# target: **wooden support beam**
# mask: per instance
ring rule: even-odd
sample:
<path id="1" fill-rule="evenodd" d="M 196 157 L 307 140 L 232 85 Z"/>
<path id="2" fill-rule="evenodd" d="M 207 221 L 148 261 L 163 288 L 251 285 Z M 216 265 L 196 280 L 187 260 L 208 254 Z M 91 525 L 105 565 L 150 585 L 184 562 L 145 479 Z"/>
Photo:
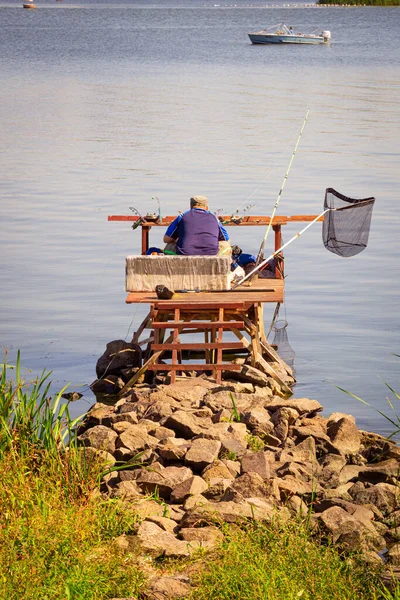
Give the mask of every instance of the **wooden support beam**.
<path id="1" fill-rule="evenodd" d="M 279 384 L 284 392 L 292 394 L 292 390 L 282 379 L 269 363 L 263 359 L 261 355 L 256 355 L 255 358 L 256 362 Z M 245 338 L 239 330 L 232 328 L 232 332 L 242 341 L 246 348 L 251 352 L 252 350 L 252 346 L 250 342 Z"/>
<path id="2" fill-rule="evenodd" d="M 180 329 L 189 328 L 198 328 L 202 330 L 206 329 L 210 329 L 215 330 L 221 328 L 225 329 L 229 329 L 232 327 L 240 328 L 244 328 L 244 321 L 236 321 L 222 322 L 218 321 L 208 322 L 183 322 L 172 321 L 168 322 L 153 322 L 153 329 L 172 329 L 176 328 Z"/>
<path id="3" fill-rule="evenodd" d="M 152 350 L 172 350 L 176 349 L 185 350 L 196 350 L 221 349 L 242 349 L 245 347 L 242 342 L 217 342 L 213 343 L 209 342 L 203 343 L 177 343 L 152 344 Z"/>
<path id="4" fill-rule="evenodd" d="M 191 371 L 189 370 L 198 371 L 221 371 L 225 370 L 240 371 L 242 367 L 242 365 L 235 364 L 231 363 L 219 364 L 201 364 L 197 363 L 195 364 L 150 364 L 148 367 L 149 370 L 160 371 Z"/>

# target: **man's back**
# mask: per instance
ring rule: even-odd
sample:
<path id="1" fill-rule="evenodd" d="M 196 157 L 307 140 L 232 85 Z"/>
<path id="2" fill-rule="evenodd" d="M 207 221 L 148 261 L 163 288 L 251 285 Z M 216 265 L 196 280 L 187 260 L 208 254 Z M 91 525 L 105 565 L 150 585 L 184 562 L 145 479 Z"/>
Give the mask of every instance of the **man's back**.
<path id="1" fill-rule="evenodd" d="M 217 218 L 209 212 L 201 209 L 193 208 L 182 215 L 177 228 L 178 239 L 177 244 L 177 248 L 178 254 L 185 255 L 217 255 L 219 250 L 218 242 L 220 235 L 220 228 Z"/>

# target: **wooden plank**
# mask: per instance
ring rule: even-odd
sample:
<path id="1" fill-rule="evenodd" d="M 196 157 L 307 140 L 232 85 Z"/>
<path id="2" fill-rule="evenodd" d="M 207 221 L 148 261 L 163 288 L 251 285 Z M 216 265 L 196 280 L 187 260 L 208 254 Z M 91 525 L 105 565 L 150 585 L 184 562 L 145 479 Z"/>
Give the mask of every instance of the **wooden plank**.
<path id="1" fill-rule="evenodd" d="M 231 363 L 219 364 L 208 364 L 204 363 L 200 364 L 196 363 L 197 364 L 150 364 L 148 367 L 149 370 L 160 371 L 188 371 L 192 370 L 197 371 L 211 371 L 216 370 L 220 371 L 225 370 L 238 371 L 242 369 L 242 365 L 235 364 Z"/>
<path id="2" fill-rule="evenodd" d="M 217 348 L 226 349 L 239 349 L 246 348 L 242 342 L 218 342 L 210 343 L 212 342 L 202 343 L 178 343 L 176 344 L 172 343 L 168 344 L 152 344 L 152 350 L 171 350 L 175 349 L 182 350 L 196 350 L 219 349 Z"/>
<path id="3" fill-rule="evenodd" d="M 277 362 L 281 367 L 284 370 L 291 376 L 293 376 L 293 372 L 291 368 L 281 359 L 277 353 L 271 346 L 267 341 L 260 340 L 260 344 L 261 348 L 268 357 L 275 362 Z M 255 331 L 257 329 L 253 322 L 245 316 L 243 316 L 244 321 L 246 326 L 249 330 Z M 261 351 L 258 352 L 261 354 Z"/>
<path id="4" fill-rule="evenodd" d="M 162 350 L 152 355 L 133 377 L 128 381 L 118 394 L 119 399 L 124 393 L 132 387 L 141 376 L 143 374 L 147 371 L 148 367 L 160 357 L 164 350 Z M 173 338 L 173 335 L 171 335 L 167 338 L 166 343 L 172 342 Z"/>
<path id="5" fill-rule="evenodd" d="M 262 216 L 253 215 L 245 216 L 239 224 L 231 220 L 231 215 L 220 216 L 220 220 L 224 221 L 224 226 L 240 227 L 249 226 L 261 226 L 268 225 L 271 220 L 269 216 L 262 215 Z M 289 222 L 313 221 L 318 215 L 294 215 L 292 216 L 275 216 L 272 220 L 272 225 L 285 225 Z M 162 218 L 162 220 L 156 223 L 149 221 L 144 221 L 143 226 L 148 227 L 163 227 L 169 225 L 177 217 L 175 216 L 166 216 Z M 108 215 L 108 221 L 133 222 L 137 222 L 140 217 L 133 215 Z M 323 221 L 323 216 L 318 220 Z"/>
<path id="6" fill-rule="evenodd" d="M 167 308 L 170 301 L 175 306 L 179 304 L 183 307 L 190 305 L 195 310 L 201 305 L 200 311 L 203 307 L 202 305 L 210 302 L 213 306 L 218 305 L 225 307 L 226 303 L 239 303 L 244 304 L 244 308 L 254 302 L 267 302 L 282 303 L 284 299 L 284 279 L 262 279 L 260 278 L 255 280 L 254 286 L 250 286 L 243 284 L 233 291 L 199 292 L 178 293 L 174 294 L 173 298 L 169 301 L 163 301 L 163 307 Z M 126 303 L 146 303 L 151 304 L 160 303 L 155 292 L 130 292 L 126 298 Z M 271 293 L 270 289 L 274 289 Z"/>
<path id="7" fill-rule="evenodd" d="M 281 378 L 276 372 L 270 364 L 266 361 L 259 354 L 255 358 L 260 365 L 273 379 L 279 383 L 282 389 L 286 393 L 293 393 L 291 389 Z M 246 348 L 251 352 L 251 344 L 242 334 L 238 329 L 232 328 L 232 332 L 244 343 Z"/>
<path id="8" fill-rule="evenodd" d="M 220 328 L 229 329 L 232 327 L 238 328 L 239 329 L 244 327 L 244 321 L 236 321 L 222 322 L 218 321 L 210 322 L 182 322 L 170 321 L 168 322 L 153 322 L 152 327 L 155 329 L 172 329 L 176 328 L 181 329 L 191 328 L 208 329 L 216 329 Z"/>
<path id="9" fill-rule="evenodd" d="M 156 302 L 156 307 L 160 310 L 166 310 L 164 309 L 173 310 L 179 308 L 184 311 L 195 310 L 218 310 L 222 307 L 226 309 L 239 310 L 244 308 L 244 302 L 208 302 L 182 302 L 182 300 L 175 302 L 173 298 L 169 301 L 164 301 Z"/>

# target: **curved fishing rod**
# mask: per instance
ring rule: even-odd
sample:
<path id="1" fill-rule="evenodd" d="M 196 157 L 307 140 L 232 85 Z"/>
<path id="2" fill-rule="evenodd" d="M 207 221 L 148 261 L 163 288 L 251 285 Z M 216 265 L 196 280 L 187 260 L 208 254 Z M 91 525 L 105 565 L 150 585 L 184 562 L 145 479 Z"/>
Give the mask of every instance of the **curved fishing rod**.
<path id="1" fill-rule="evenodd" d="M 268 257 L 260 263 L 251 271 L 231 288 L 231 290 L 234 290 L 255 274 L 255 273 L 261 269 L 273 258 L 278 254 L 292 242 L 296 239 L 317 221 L 327 213 L 335 209 L 328 208 L 320 214 L 312 221 L 305 227 L 282 246 Z"/>
<path id="2" fill-rule="evenodd" d="M 310 110 L 308 109 L 299 135 L 293 152 L 284 178 L 274 206 L 274 208 L 265 234 L 263 239 L 257 256 L 256 265 L 260 264 L 262 260 L 264 247 L 268 236 L 275 213 L 287 179 L 301 138 L 302 134 L 308 118 Z"/>

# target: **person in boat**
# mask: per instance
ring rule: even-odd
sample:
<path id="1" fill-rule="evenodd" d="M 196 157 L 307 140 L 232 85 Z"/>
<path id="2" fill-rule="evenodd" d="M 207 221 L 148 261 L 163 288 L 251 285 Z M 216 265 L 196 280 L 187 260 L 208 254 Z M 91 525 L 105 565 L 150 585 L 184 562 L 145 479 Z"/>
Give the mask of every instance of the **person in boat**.
<path id="1" fill-rule="evenodd" d="M 167 245 L 165 250 L 170 251 L 175 251 L 179 255 L 213 255 L 224 254 L 230 251 L 230 245 L 228 233 L 215 215 L 208 211 L 208 199 L 204 196 L 195 196 L 190 199 L 190 209 L 177 217 L 169 226 L 164 236 L 164 241 Z"/>

